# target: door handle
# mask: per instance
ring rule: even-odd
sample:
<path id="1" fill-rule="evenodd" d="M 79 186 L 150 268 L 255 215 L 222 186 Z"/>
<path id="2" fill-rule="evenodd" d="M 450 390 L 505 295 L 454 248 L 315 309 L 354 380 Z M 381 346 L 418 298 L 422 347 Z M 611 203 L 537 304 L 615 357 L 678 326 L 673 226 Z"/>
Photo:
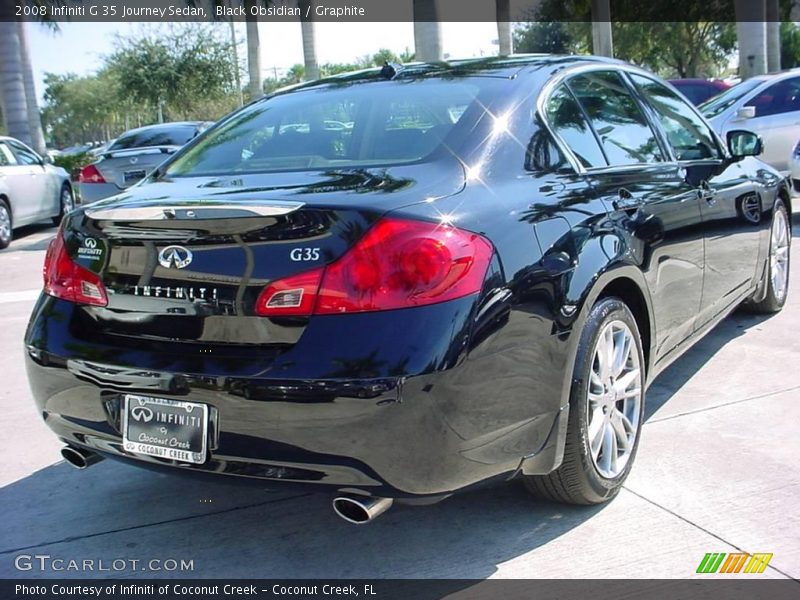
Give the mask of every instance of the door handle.
<path id="1" fill-rule="evenodd" d="M 712 205 L 716 202 L 717 190 L 713 188 L 709 185 L 707 181 L 703 181 L 698 188 L 697 192 L 699 199 L 704 200 L 709 204 Z"/>
<path id="2" fill-rule="evenodd" d="M 634 197 L 626 188 L 620 188 L 617 199 L 613 200 L 613 205 L 616 210 L 622 211 L 637 210 L 643 203 L 642 197 Z"/>

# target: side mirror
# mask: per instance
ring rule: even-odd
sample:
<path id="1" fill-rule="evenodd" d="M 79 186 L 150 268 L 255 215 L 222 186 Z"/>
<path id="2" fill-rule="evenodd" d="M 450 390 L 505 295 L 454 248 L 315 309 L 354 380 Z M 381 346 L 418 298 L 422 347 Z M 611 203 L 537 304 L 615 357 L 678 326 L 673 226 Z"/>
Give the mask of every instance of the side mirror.
<path id="1" fill-rule="evenodd" d="M 46 154 L 43 157 L 43 163 L 52 164 L 53 164 L 53 159 L 50 155 Z"/>
<path id="2" fill-rule="evenodd" d="M 749 156 L 757 156 L 761 154 L 763 150 L 763 143 L 760 136 L 752 132 L 744 130 L 732 130 L 727 133 L 727 143 L 729 151 L 733 157 L 737 159 Z"/>
<path id="3" fill-rule="evenodd" d="M 756 106 L 743 106 L 738 109 L 737 114 L 737 119 L 742 120 L 746 120 L 750 119 L 755 118 L 756 114 Z"/>

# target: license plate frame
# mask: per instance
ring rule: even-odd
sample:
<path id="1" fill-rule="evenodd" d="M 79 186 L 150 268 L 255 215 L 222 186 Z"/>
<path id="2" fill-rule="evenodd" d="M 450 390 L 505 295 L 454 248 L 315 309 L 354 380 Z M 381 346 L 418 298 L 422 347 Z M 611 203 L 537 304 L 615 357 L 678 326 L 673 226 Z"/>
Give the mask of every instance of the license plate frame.
<path id="1" fill-rule="evenodd" d="M 122 437 L 124 450 L 134 455 L 154 457 L 192 464 L 201 464 L 207 461 L 209 442 L 209 405 L 201 403 L 168 399 L 134 394 L 125 394 L 122 401 Z"/>

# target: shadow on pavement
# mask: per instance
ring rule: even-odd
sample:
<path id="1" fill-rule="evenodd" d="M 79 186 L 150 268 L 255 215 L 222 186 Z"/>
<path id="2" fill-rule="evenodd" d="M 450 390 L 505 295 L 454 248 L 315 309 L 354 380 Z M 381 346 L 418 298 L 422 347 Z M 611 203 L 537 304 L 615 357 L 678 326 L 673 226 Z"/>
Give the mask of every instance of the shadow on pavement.
<path id="1" fill-rule="evenodd" d="M 397 506 L 368 526 L 352 526 L 332 514 L 329 495 L 277 492 L 223 483 L 210 485 L 196 480 L 156 474 L 108 460 L 80 473 L 59 462 L 0 490 L 0 502 L 6 511 L 0 561 L 0 577 L 24 577 L 26 573 L 14 570 L 15 555 L 43 553 L 66 558 L 194 559 L 195 573 L 159 573 L 155 576 L 319 578 L 323 577 L 440 578 L 486 578 L 495 572 L 497 565 L 541 546 L 593 517 L 602 507 L 568 507 L 535 501 L 518 485 L 502 485 L 456 496 L 428 507 Z M 108 575 L 86 573 L 60 573 L 51 575 L 83 577 Z"/>
<path id="2" fill-rule="evenodd" d="M 55 234 L 57 230 L 50 222 L 36 224 L 22 227 L 14 231 L 14 236 L 10 246 L 3 252 L 26 251 L 41 251 L 46 250 L 50 240 Z M 38 239 L 32 242 L 28 238 L 33 235 L 50 233 L 50 235 L 43 239 Z"/>

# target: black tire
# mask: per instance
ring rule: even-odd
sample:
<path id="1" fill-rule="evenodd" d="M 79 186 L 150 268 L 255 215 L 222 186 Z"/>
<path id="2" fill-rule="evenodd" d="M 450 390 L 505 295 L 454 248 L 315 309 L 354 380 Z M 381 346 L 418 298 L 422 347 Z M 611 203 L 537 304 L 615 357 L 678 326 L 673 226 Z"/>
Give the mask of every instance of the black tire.
<path id="1" fill-rule="evenodd" d="M 771 314 L 781 311 L 787 299 L 790 274 L 790 264 L 792 232 L 788 212 L 783 201 L 779 199 L 774 206 L 773 215 L 773 220 L 770 226 L 769 254 L 767 258 L 767 262 L 764 275 L 765 279 L 766 293 L 763 299 L 759 301 L 748 301 L 743 305 L 746 311 L 758 314 Z M 773 241 L 775 218 L 785 219 L 786 229 L 786 241 L 787 245 L 785 266 L 786 270 L 786 281 L 784 290 L 782 294 L 777 292 L 773 283 L 771 254 Z"/>
<path id="2" fill-rule="evenodd" d="M 582 331 L 573 372 L 573 381 L 563 462 L 559 468 L 548 475 L 523 476 L 523 485 L 535 495 L 553 501 L 571 504 L 588 505 L 603 503 L 616 496 L 633 465 L 641 433 L 644 410 L 644 369 L 645 365 L 640 334 L 634 317 L 627 305 L 619 298 L 609 297 L 600 300 L 592 308 Z M 595 347 L 606 325 L 614 321 L 621 321 L 626 324 L 632 334 L 641 374 L 640 397 L 637 426 L 630 456 L 618 476 L 608 479 L 601 475 L 590 454 L 588 435 L 588 397 L 590 373 L 593 365 Z"/>
<path id="3" fill-rule="evenodd" d="M 9 204 L 4 199 L 0 198 L 0 249 L 4 249 L 9 246 L 13 238 L 13 228 L 12 215 Z M 3 226 L 7 221 L 7 227 Z"/>
<path id="4" fill-rule="evenodd" d="M 74 195 L 70 186 L 66 184 L 64 184 L 61 189 L 59 197 L 59 214 L 53 217 L 52 221 L 55 226 L 59 226 L 65 214 L 74 208 Z M 65 207 L 64 194 L 68 193 L 70 198 L 69 207 Z"/>

